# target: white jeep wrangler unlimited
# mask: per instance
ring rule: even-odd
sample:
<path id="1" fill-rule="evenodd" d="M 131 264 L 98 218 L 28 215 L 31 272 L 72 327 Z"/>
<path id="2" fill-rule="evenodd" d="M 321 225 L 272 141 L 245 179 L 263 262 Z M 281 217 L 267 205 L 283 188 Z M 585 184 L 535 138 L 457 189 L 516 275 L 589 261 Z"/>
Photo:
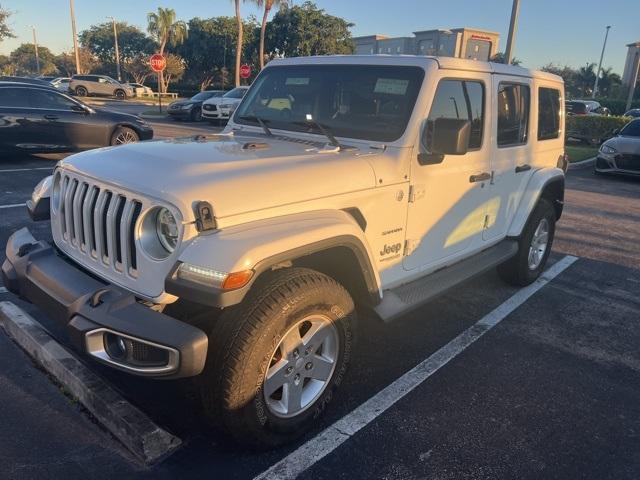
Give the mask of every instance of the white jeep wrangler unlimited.
<path id="1" fill-rule="evenodd" d="M 222 134 L 148 142 L 78 153 L 60 162 L 51 177 L 37 187 L 28 207 L 34 218 L 50 218 L 54 245 L 35 240 L 26 228 L 15 232 L 8 241 L 2 272 L 5 286 L 65 324 L 72 344 L 98 361 L 132 374 L 158 378 L 198 377 L 206 412 L 240 441 L 256 445 L 278 445 L 301 433 L 323 412 L 344 377 L 352 354 L 357 312 L 369 312 L 387 322 L 421 305 L 461 282 L 495 266 L 508 283 L 526 286 L 539 276 L 550 253 L 556 222 L 562 213 L 566 164 L 564 148 L 563 82 L 559 77 L 518 67 L 449 58 L 398 56 L 331 56 L 274 60 L 261 72 Z"/>

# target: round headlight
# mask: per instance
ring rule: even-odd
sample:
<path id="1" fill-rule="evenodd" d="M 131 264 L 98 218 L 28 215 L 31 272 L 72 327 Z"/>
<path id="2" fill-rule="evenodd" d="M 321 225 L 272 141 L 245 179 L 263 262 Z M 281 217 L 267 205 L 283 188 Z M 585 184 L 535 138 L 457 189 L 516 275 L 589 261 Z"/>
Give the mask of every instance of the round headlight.
<path id="1" fill-rule="evenodd" d="M 157 212 L 156 223 L 156 229 L 159 241 L 164 248 L 170 253 L 174 252 L 178 239 L 179 231 L 177 223 L 172 213 L 167 208 L 162 208 Z"/>

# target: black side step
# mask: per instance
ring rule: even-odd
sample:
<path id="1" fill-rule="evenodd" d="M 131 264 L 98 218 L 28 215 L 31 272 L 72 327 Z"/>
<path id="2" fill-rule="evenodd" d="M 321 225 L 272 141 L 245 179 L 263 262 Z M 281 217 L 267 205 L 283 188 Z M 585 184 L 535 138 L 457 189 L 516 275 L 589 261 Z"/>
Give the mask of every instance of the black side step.
<path id="1" fill-rule="evenodd" d="M 374 309 L 383 321 L 390 322 L 406 313 L 431 301 L 435 298 L 445 293 L 451 288 L 461 283 L 485 272 L 516 255 L 518 248 L 517 240 L 506 239 L 496 245 L 457 263 L 431 274 L 395 288 L 383 291 L 383 301 Z"/>

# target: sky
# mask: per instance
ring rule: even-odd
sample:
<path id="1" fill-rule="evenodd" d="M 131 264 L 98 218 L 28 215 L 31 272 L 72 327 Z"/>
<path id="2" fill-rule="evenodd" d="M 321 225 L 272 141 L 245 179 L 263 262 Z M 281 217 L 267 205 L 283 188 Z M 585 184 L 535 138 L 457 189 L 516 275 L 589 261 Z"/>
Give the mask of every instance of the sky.
<path id="1" fill-rule="evenodd" d="M 599 60 L 606 26 L 612 25 L 603 64 L 622 75 L 627 43 L 640 41 L 640 0 L 521 0 L 520 20 L 515 45 L 515 56 L 523 61 L 523 66 L 535 68 L 551 63 L 576 67 Z M 354 24 L 351 35 L 356 36 L 376 33 L 394 36 L 406 36 L 415 31 L 439 28 L 473 27 L 496 31 L 501 34 L 499 50 L 503 50 L 506 43 L 512 0 L 378 0 L 316 0 L 316 4 L 330 14 L 342 17 Z M 206 18 L 223 15 L 234 16 L 233 0 L 75 0 L 77 31 L 81 32 L 92 24 L 105 22 L 110 15 L 146 30 L 146 14 L 160 6 L 174 8 L 179 19 L 188 20 L 193 17 Z M 8 22 L 18 37 L 0 42 L 0 53 L 7 54 L 23 42 L 32 42 L 31 24 L 36 26 L 39 45 L 48 46 L 55 54 L 72 49 L 72 39 L 68 0 L 0 0 L 0 5 L 14 13 Z M 259 10 L 249 1 L 242 4 L 243 16 L 260 15 Z M 294 0 L 297 5 L 303 0 Z"/>

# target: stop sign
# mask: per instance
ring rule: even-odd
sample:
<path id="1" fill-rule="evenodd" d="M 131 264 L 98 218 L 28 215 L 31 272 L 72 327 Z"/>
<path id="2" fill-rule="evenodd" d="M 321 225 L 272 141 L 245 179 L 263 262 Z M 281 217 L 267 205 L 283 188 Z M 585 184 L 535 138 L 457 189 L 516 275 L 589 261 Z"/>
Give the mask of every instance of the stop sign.
<path id="1" fill-rule="evenodd" d="M 240 74 L 241 78 L 246 79 L 250 77 L 251 73 L 251 69 L 250 65 L 245 64 L 241 66 L 240 70 Z"/>
<path id="2" fill-rule="evenodd" d="M 155 54 L 150 57 L 150 65 L 152 69 L 156 72 L 160 72 L 164 70 L 166 66 L 166 60 L 164 56 L 160 54 Z"/>

